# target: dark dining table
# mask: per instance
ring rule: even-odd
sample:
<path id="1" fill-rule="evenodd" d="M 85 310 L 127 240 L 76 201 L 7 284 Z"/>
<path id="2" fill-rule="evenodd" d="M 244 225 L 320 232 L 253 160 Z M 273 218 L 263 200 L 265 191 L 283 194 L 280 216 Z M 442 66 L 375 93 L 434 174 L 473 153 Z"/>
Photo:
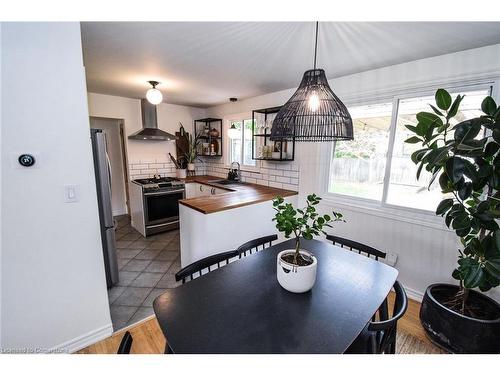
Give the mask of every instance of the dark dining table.
<path id="1" fill-rule="evenodd" d="M 279 285 L 276 275 L 276 257 L 280 251 L 294 248 L 294 240 L 288 240 L 238 260 L 166 292 L 155 299 L 153 306 L 158 322 L 173 353 L 343 353 L 355 339 L 370 320 L 390 291 L 399 273 L 395 268 L 358 254 L 319 240 L 301 240 L 301 248 L 309 250 L 317 257 L 318 263 L 316 283 L 310 292 L 299 294 L 288 292 Z"/>

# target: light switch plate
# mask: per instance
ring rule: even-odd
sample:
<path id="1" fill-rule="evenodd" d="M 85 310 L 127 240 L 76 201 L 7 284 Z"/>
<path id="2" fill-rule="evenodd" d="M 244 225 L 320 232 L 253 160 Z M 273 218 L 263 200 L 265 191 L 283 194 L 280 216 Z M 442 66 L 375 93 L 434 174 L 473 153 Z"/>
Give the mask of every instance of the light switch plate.
<path id="1" fill-rule="evenodd" d="M 69 203 L 73 203 L 78 201 L 78 186 L 76 185 L 65 185 L 64 188 L 64 202 Z"/>

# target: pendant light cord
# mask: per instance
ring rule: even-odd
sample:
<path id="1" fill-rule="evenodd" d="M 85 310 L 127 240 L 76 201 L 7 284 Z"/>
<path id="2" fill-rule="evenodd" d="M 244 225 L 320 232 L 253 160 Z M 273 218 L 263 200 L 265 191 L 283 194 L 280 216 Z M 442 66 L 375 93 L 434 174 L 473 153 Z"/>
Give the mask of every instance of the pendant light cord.
<path id="1" fill-rule="evenodd" d="M 319 23 L 317 20 L 316 24 L 315 41 L 314 58 L 314 69 L 316 69 L 317 50 L 318 38 L 318 29 Z"/>

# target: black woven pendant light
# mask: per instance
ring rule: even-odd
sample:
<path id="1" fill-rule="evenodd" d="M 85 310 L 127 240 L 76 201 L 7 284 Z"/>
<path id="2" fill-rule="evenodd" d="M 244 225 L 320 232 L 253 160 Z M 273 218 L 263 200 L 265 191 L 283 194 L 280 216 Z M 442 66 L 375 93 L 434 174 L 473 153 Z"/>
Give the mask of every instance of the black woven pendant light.
<path id="1" fill-rule="evenodd" d="M 333 92 L 330 87 L 323 69 L 316 69 L 316 63 L 318 32 L 318 22 L 316 22 L 315 50 L 314 55 L 314 69 L 305 72 L 298 89 L 277 114 L 271 129 L 271 140 L 293 140 L 305 142 L 351 140 L 353 139 L 353 126 L 351 117 L 346 107 Z"/>

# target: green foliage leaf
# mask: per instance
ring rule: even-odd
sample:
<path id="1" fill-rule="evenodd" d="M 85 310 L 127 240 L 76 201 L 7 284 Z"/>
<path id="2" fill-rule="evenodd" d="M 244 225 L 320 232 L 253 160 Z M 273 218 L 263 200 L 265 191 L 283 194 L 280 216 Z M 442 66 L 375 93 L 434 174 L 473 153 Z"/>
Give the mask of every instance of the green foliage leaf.
<path id="1" fill-rule="evenodd" d="M 452 206 L 454 202 L 454 199 L 450 198 L 449 199 L 445 199 L 440 202 L 436 210 L 436 215 L 441 215 L 441 216 L 449 210 Z"/>
<path id="2" fill-rule="evenodd" d="M 444 117 L 444 114 L 435 107 L 436 106 L 431 105 L 430 106 L 434 112 L 435 113 L 440 116 Z"/>
<path id="3" fill-rule="evenodd" d="M 425 126 L 426 128 L 431 127 L 441 126 L 444 124 L 443 123 L 440 117 L 433 113 L 429 112 L 420 112 L 416 114 L 416 117 L 419 123 Z"/>
<path id="4" fill-rule="evenodd" d="M 437 106 L 441 109 L 444 110 L 448 110 L 452 102 L 452 99 L 450 94 L 444 89 L 438 89 L 435 94 L 435 98 Z"/>
<path id="5" fill-rule="evenodd" d="M 428 149 L 421 149 L 412 153 L 411 158 L 411 159 L 415 164 L 419 164 L 417 163 L 420 162 L 425 155 L 427 153 Z"/>
<path id="6" fill-rule="evenodd" d="M 448 176 L 453 183 L 456 183 L 463 178 L 463 176 L 465 169 L 465 164 L 464 159 L 463 159 L 459 157 L 453 157 L 449 159 L 448 159 L 445 165 L 445 169 Z"/>
<path id="7" fill-rule="evenodd" d="M 422 139 L 416 136 L 413 136 L 405 140 L 405 143 L 408 143 L 413 144 L 422 142 Z"/>
<path id="8" fill-rule="evenodd" d="M 457 95 L 450 108 L 446 117 L 448 119 L 450 119 L 455 116 L 458 112 L 458 111 L 460 104 L 464 97 L 463 95 Z"/>
<path id="9" fill-rule="evenodd" d="M 494 142 L 490 142 L 488 143 L 487 143 L 485 148 L 484 153 L 486 157 L 493 157 L 499 150 L 500 149 L 500 145 L 498 143 Z"/>
<path id="10" fill-rule="evenodd" d="M 415 133 L 417 133 L 417 129 L 416 126 L 410 125 L 405 125 L 406 128 Z"/>
<path id="11" fill-rule="evenodd" d="M 496 103 L 495 103 L 494 99 L 490 96 L 488 96 L 482 101 L 481 108 L 484 113 L 488 115 L 493 116 L 495 113 L 497 109 Z"/>
<path id="12" fill-rule="evenodd" d="M 482 127 L 480 122 L 472 120 L 467 120 L 458 124 L 453 128 L 455 129 L 454 138 L 457 142 L 462 142 L 473 139 L 477 136 Z"/>

